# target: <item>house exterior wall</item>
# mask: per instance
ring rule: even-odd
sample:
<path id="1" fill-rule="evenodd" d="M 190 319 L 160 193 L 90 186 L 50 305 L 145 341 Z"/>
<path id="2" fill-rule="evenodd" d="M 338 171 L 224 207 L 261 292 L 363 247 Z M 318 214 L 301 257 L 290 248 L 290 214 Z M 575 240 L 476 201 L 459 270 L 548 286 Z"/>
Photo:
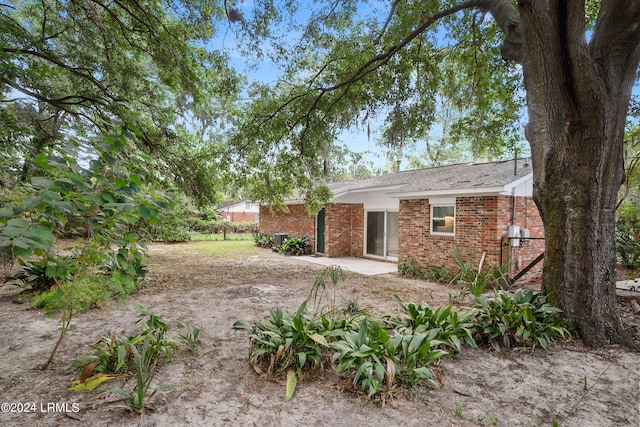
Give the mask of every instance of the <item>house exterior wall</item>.
<path id="1" fill-rule="evenodd" d="M 520 239 L 520 246 L 510 246 L 508 239 L 504 239 L 503 254 L 503 265 L 511 265 L 509 272 L 512 277 L 528 265 L 544 251 L 545 244 L 544 235 L 544 226 L 537 207 L 531 198 L 517 197 L 516 201 L 514 223 L 520 226 L 521 231 L 525 229 L 529 230 L 529 239 Z M 511 218 L 513 210 L 513 198 L 509 197 L 502 197 L 500 201 L 501 222 L 507 226 L 511 223 Z M 519 283 L 541 283 L 543 262 L 541 261 L 519 280 Z"/>
<path id="2" fill-rule="evenodd" d="M 364 205 L 361 203 L 356 204 L 338 203 L 325 205 L 325 255 L 329 257 L 337 257 L 346 256 L 363 257 L 364 227 Z"/>
<path id="3" fill-rule="evenodd" d="M 544 250 L 544 240 L 521 240 L 520 247 L 510 247 L 506 237 L 511 220 L 513 197 L 509 196 L 472 196 L 455 198 L 455 236 L 432 235 L 430 231 L 430 208 L 429 199 L 400 200 L 399 223 L 399 262 L 406 261 L 412 258 L 418 265 L 426 267 L 432 265 L 441 266 L 454 271 L 456 266 L 451 254 L 456 247 L 465 261 L 477 267 L 483 252 L 486 253 L 484 266 L 500 266 L 508 263 L 512 260 L 517 261 L 509 272 L 512 276 L 526 266 Z M 517 197 L 516 214 L 514 223 L 530 230 L 530 237 L 543 237 L 542 223 L 537 209 L 530 198 Z M 539 280 L 541 268 L 541 263 L 523 279 L 528 281 Z"/>
<path id="4" fill-rule="evenodd" d="M 235 212 L 225 212 L 223 219 L 233 222 L 259 222 L 259 214 L 251 212 Z"/>
<path id="5" fill-rule="evenodd" d="M 294 238 L 299 238 L 306 237 L 308 238 L 312 248 L 315 248 L 315 216 L 308 213 L 304 204 L 287 205 L 288 212 L 284 212 L 283 210 L 276 208 L 271 209 L 267 206 L 260 206 L 260 212 L 259 233 L 272 235 L 280 233 L 288 233 Z"/>
<path id="6" fill-rule="evenodd" d="M 220 219 L 235 222 L 258 222 L 259 218 L 260 206 L 256 203 L 249 201 L 240 201 L 242 202 L 235 203 L 219 209 L 220 215 Z"/>
<path id="7" fill-rule="evenodd" d="M 364 227 L 364 204 L 332 203 L 325 206 L 325 249 L 324 254 L 329 257 L 353 256 L 358 257 L 363 257 Z M 288 213 L 278 209 L 271 210 L 265 206 L 260 206 L 260 215 L 259 232 L 273 235 L 279 233 L 288 233 L 293 237 L 299 238 L 307 236 L 313 249 L 315 248 L 316 232 L 316 217 L 309 214 L 303 204 L 288 205 Z"/>

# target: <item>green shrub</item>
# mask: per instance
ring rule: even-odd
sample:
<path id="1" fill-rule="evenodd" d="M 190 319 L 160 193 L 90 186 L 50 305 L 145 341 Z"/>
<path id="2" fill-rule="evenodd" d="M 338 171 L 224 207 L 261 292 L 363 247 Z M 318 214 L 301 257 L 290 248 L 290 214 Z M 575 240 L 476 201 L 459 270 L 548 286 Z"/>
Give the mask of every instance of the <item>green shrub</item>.
<path id="1" fill-rule="evenodd" d="M 58 257 L 50 255 L 37 260 L 31 259 L 26 260 L 18 259 L 21 269 L 7 275 L 6 281 L 16 285 L 28 287 L 31 292 L 44 292 L 48 291 L 55 285 L 63 282 L 75 273 L 75 266 L 74 257 Z"/>
<path id="2" fill-rule="evenodd" d="M 273 236 L 265 233 L 259 234 L 257 233 L 253 235 L 254 241 L 258 247 L 269 248 L 273 247 L 274 243 L 274 241 Z"/>
<path id="3" fill-rule="evenodd" d="M 635 241 L 629 237 L 622 235 L 618 235 L 616 239 L 616 249 L 617 253 L 620 258 L 621 264 L 625 267 L 629 268 L 640 267 L 640 242 Z"/>
<path id="4" fill-rule="evenodd" d="M 156 393 L 159 389 L 151 390 L 151 383 L 155 375 L 157 365 L 163 361 L 169 361 L 181 349 L 180 342 L 168 336 L 169 322 L 161 316 L 152 313 L 143 306 L 138 305 L 141 315 L 137 323 L 141 323 L 141 332 L 130 335 L 123 334 L 119 335 L 109 332 L 96 343 L 90 346 L 94 350 L 91 355 L 80 358 L 73 362 L 73 366 L 81 367 L 82 371 L 81 379 L 73 382 L 72 390 L 92 390 L 103 382 L 115 379 L 119 377 L 125 377 L 125 384 L 131 376 L 135 376 L 135 384 L 132 391 L 126 391 L 121 387 L 116 387 L 109 390 L 119 394 L 125 397 L 125 403 L 136 412 L 142 412 L 146 404 Z M 193 331 L 188 337 L 188 341 L 182 336 L 184 342 L 195 352 L 197 351 L 199 329 L 193 327 Z M 186 323 L 180 322 L 183 326 L 187 327 Z"/>
<path id="5" fill-rule="evenodd" d="M 513 345 L 534 347 L 538 344 L 545 349 L 548 344 L 558 338 L 564 338 L 570 335 L 566 328 L 562 310 L 548 304 L 545 296 L 537 291 L 518 289 L 512 294 L 506 291 L 500 290 L 491 295 L 478 297 L 472 296 L 476 313 L 475 324 L 476 322 L 477 341 L 502 349 L 510 349 Z"/>
<path id="6" fill-rule="evenodd" d="M 330 343 L 330 347 L 338 351 L 333 357 L 334 362 L 337 362 L 336 372 L 341 373 L 352 372 L 351 384 L 371 397 L 385 390 L 390 392 L 395 378 L 395 363 L 392 350 L 389 346 L 390 336 L 378 323 L 362 320 L 359 331 L 344 331 L 340 340 Z"/>
<path id="7" fill-rule="evenodd" d="M 311 252 L 311 248 L 310 243 L 307 237 L 297 238 L 290 238 L 285 239 L 278 249 L 279 252 L 287 255 L 291 255 L 298 256 L 308 254 Z"/>
<path id="8" fill-rule="evenodd" d="M 451 353 L 436 347 L 442 343 L 438 338 L 440 331 L 434 329 L 426 331 L 394 330 L 391 334 L 385 330 L 380 322 L 365 319 L 360 324 L 359 331 L 343 331 L 341 339 L 328 344 L 339 352 L 333 355 L 333 360 L 338 363 L 336 370 L 339 373 L 349 373 L 352 385 L 371 397 L 378 394 L 391 391 L 396 383 L 400 382 L 412 386 L 421 381 L 433 382 L 433 375 L 428 365 Z"/>
<path id="9" fill-rule="evenodd" d="M 458 269 L 451 281 L 452 284 L 461 284 L 471 294 L 477 297 L 483 294 L 487 289 L 494 288 L 500 289 L 508 287 L 508 282 L 505 276 L 508 266 L 500 268 L 494 266 L 487 268 L 483 268 L 485 254 L 483 254 L 478 266 L 477 271 L 468 263 L 463 260 L 461 255 L 457 248 L 453 252 L 453 257 Z"/>
<path id="10" fill-rule="evenodd" d="M 410 257 L 409 258 L 398 263 L 398 267 L 397 268 L 398 272 L 401 276 L 414 278 L 417 277 L 424 277 L 424 272 L 422 267 L 418 266 L 414 258 Z"/>
<path id="11" fill-rule="evenodd" d="M 306 309 L 306 300 L 293 315 L 280 309 L 269 310 L 271 319 L 263 322 L 250 322 L 238 321 L 232 327 L 237 330 L 249 331 L 251 344 L 250 363 L 257 373 L 269 376 L 277 376 L 287 371 L 286 401 L 290 399 L 295 391 L 297 380 L 307 377 L 312 377 L 323 371 L 324 367 L 323 347 L 328 346 L 327 340 L 322 334 L 323 324 L 311 315 Z"/>
<path id="12" fill-rule="evenodd" d="M 452 306 L 442 307 L 432 310 L 427 305 L 417 305 L 413 303 L 406 303 L 397 295 L 393 295 L 403 311 L 400 315 L 384 316 L 383 320 L 388 326 L 400 333 L 435 333 L 436 346 L 441 347 L 445 346 L 456 353 L 460 353 L 462 341 L 473 348 L 478 347 L 473 337 L 474 323 L 474 313 L 469 311 L 456 311 Z"/>
<path id="13" fill-rule="evenodd" d="M 174 214 L 165 215 L 158 220 L 156 224 L 145 224 L 144 229 L 140 231 L 141 233 L 146 239 L 157 242 L 164 242 L 177 243 L 189 241 L 190 237 L 189 230 L 186 217 L 182 217 L 179 213 Z"/>
<path id="14" fill-rule="evenodd" d="M 75 313 L 96 307 L 102 307 L 114 297 L 121 298 L 131 294 L 140 286 L 140 282 L 120 272 L 115 272 L 110 275 L 83 275 L 77 276 L 74 283 L 64 282 L 50 290 L 35 295 L 33 299 L 33 307 L 46 309 L 52 315 L 71 307 Z"/>
<path id="15" fill-rule="evenodd" d="M 239 321 L 234 324 L 233 328 L 237 330 L 244 330 L 250 332 L 250 340 L 252 347 L 250 362 L 256 372 L 271 375 L 280 374 L 289 369 L 295 369 L 301 377 L 303 372 L 315 372 L 322 367 L 323 346 L 328 345 L 322 333 L 323 325 L 306 310 L 306 300 L 294 314 L 275 309 L 269 310 L 270 319 L 263 322 L 256 321 L 250 322 Z"/>
<path id="16" fill-rule="evenodd" d="M 433 265 L 424 267 L 419 266 L 416 262 L 414 258 L 410 257 L 398 264 L 398 271 L 401 276 L 407 277 L 424 279 L 430 281 L 447 284 L 453 280 L 453 274 L 443 266 L 437 266 Z"/>
<path id="17" fill-rule="evenodd" d="M 427 280 L 439 283 L 446 284 L 451 283 L 455 275 L 445 267 L 441 266 L 434 266 L 427 266 L 424 270 L 423 277 Z"/>

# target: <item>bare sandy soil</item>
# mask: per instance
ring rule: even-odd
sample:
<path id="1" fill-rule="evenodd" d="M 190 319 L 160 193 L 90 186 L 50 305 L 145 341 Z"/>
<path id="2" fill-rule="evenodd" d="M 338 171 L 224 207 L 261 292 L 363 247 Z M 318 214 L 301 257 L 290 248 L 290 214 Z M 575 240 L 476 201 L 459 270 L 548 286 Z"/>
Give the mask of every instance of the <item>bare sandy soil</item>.
<path id="1" fill-rule="evenodd" d="M 43 311 L 12 302 L 20 289 L 5 286 L 0 288 L 0 403 L 28 404 L 36 412 L 22 413 L 0 412 L 1 426 L 127 426 L 131 425 L 154 426 L 192 425 L 197 426 L 518 426 L 551 426 L 554 419 L 562 426 L 640 426 L 640 355 L 616 346 L 595 351 L 583 348 L 578 341 L 531 352 L 526 349 L 503 353 L 465 348 L 461 356 L 444 359 L 438 369 L 443 379 L 443 387 L 420 387 L 409 393 L 395 393 L 383 406 L 343 390 L 344 379 L 329 371 L 313 381 L 300 383 L 292 400 L 285 403 L 284 384 L 266 381 L 252 370 L 247 361 L 249 346 L 247 333 L 231 330 L 234 321 L 264 319 L 273 306 L 294 311 L 309 294 L 312 284 L 322 267 L 256 248 L 244 256 L 213 257 L 198 251 L 197 244 L 151 246 L 149 285 L 126 301 L 83 313 L 74 322 L 77 327 L 62 344 L 53 367 L 43 372 L 36 367 L 45 361 L 58 335 L 59 319 L 46 317 Z M 76 359 L 91 353 L 89 346 L 108 331 L 136 331 L 137 302 L 168 319 L 175 333 L 181 332 L 179 319 L 202 328 L 199 357 L 187 354 L 161 366 L 153 383 L 163 389 L 155 397 L 156 409 L 142 416 L 131 414 L 118 394 L 68 391 L 72 380 L 80 375 L 70 364 Z M 338 304 L 348 299 L 375 314 L 396 312 L 395 292 L 405 301 L 425 302 L 433 306 L 449 304 L 449 294 L 456 291 L 440 285 L 388 275 L 369 277 L 352 273 L 339 285 Z M 639 322 L 639 316 L 627 315 L 627 322 Z"/>

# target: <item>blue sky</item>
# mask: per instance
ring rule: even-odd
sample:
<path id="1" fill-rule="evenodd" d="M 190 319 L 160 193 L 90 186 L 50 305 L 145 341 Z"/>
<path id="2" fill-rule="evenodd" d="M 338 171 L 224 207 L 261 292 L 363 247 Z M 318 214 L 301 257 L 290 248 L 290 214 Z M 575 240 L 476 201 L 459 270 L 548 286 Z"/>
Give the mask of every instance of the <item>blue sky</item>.
<path id="1" fill-rule="evenodd" d="M 359 152 L 369 152 L 363 159 L 373 162 L 374 166 L 384 168 L 386 164 L 385 160 L 386 154 L 385 149 L 376 143 L 380 138 L 380 133 L 375 125 L 375 120 L 368 130 L 366 125 L 354 126 L 342 132 L 337 139 L 337 143 L 343 144 L 352 151 Z M 211 46 L 223 47 L 230 56 L 231 64 L 241 71 L 245 71 L 250 81 L 256 81 L 267 84 L 274 83 L 281 72 L 276 65 L 268 61 L 263 61 L 255 65 L 256 69 L 248 69 L 246 65 L 246 59 L 241 56 L 236 48 L 237 42 L 233 27 L 227 30 L 223 29 L 218 38 L 212 42 Z M 441 127 L 436 123 L 432 129 L 431 135 L 438 137 Z M 237 3 L 245 7 L 253 7 L 252 2 L 241 0 Z M 637 80 L 633 91 L 637 97 L 640 93 L 640 85 Z M 526 124 L 526 110 L 524 107 L 522 122 Z M 387 12 L 387 2 L 382 2 L 384 9 L 383 14 Z M 301 16 L 308 12 L 302 11 L 300 19 L 306 20 L 306 16 Z M 424 147 L 424 142 L 418 142 L 418 145 Z M 403 170 L 407 165 L 405 160 L 402 166 Z M 529 155 L 529 153 L 518 153 L 522 154 Z"/>

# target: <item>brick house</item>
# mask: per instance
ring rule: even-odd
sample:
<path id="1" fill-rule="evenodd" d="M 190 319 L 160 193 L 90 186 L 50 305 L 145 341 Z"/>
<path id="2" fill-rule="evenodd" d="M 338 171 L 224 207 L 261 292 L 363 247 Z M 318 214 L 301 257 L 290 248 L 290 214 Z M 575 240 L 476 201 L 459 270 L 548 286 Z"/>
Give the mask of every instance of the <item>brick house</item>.
<path id="1" fill-rule="evenodd" d="M 453 269 L 455 264 L 451 255 L 454 248 L 458 249 L 466 261 L 477 266 L 484 252 L 486 265 L 511 265 L 510 274 L 515 275 L 544 251 L 543 226 L 539 213 L 532 199 L 533 179 L 532 167 L 529 158 L 488 163 L 462 164 L 387 174 L 382 176 L 329 184 L 333 198 L 318 215 L 310 215 L 301 201 L 292 200 L 287 203 L 287 212 L 260 206 L 260 233 L 288 233 L 294 237 L 308 237 L 316 253 L 331 257 L 364 257 L 395 262 L 412 260 L 421 266 L 437 265 Z M 541 274 L 542 262 L 527 274 L 527 280 L 535 280 Z"/>
<path id="2" fill-rule="evenodd" d="M 243 200 L 226 201 L 214 207 L 214 209 L 218 211 L 220 215 L 220 220 L 225 220 L 233 222 L 259 222 L 259 204 L 250 200 L 242 199 Z"/>

